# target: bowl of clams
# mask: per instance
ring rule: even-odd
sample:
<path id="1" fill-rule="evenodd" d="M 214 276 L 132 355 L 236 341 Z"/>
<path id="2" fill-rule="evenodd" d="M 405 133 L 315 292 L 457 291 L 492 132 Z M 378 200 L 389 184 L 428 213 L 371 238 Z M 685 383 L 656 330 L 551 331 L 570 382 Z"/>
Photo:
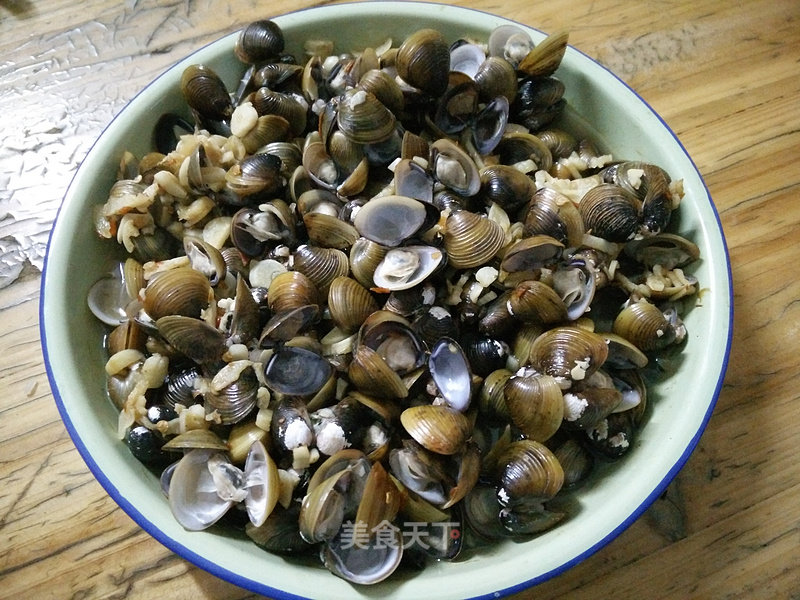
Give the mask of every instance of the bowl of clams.
<path id="1" fill-rule="evenodd" d="M 42 340 L 50 382 L 65 425 L 86 463 L 110 495 L 142 528 L 174 552 L 227 581 L 274 598 L 318 597 L 457 598 L 506 596 L 562 573 L 615 538 L 659 496 L 687 460 L 711 415 L 724 376 L 731 333 L 731 285 L 727 253 L 718 217 L 700 174 L 675 136 L 647 104 L 604 67 L 570 46 L 566 32 L 544 32 L 484 12 L 434 4 L 385 2 L 326 6 L 256 21 L 189 56 L 156 79 L 123 109 L 93 146 L 69 188 L 51 236 L 42 286 Z"/>

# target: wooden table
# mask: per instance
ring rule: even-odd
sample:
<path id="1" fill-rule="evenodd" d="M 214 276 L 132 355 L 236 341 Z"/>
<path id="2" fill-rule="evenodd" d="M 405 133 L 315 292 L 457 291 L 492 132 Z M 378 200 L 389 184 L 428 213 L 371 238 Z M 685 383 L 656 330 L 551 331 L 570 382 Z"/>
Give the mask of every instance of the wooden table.
<path id="1" fill-rule="evenodd" d="M 468 0 L 462 4 L 508 16 L 546 31 L 569 27 L 571 44 L 607 65 L 642 95 L 677 133 L 704 177 L 719 212 L 730 249 L 735 290 L 735 334 L 728 373 L 716 410 L 696 450 L 663 499 L 613 542 L 570 571 L 518 596 L 522 598 L 650 598 L 800 598 L 800 462 L 796 460 L 800 423 L 798 384 L 800 372 L 800 247 L 797 234 L 800 211 L 800 7 L 796 0 L 620 2 L 616 0 L 549 2 Z M 252 598 L 252 594 L 211 576 L 170 552 L 136 526 L 95 481 L 68 437 L 50 393 L 39 344 L 38 309 L 40 274 L 48 233 L 70 179 L 99 132 L 142 86 L 187 53 L 255 19 L 315 4 L 310 0 L 231 3 L 227 1 L 104 0 L 66 1 L 0 0 L 0 598 Z"/>

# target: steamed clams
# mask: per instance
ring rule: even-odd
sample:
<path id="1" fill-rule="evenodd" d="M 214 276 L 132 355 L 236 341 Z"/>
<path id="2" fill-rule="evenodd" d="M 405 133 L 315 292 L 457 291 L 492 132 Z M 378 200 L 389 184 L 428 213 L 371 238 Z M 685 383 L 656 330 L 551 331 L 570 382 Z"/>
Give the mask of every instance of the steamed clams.
<path id="1" fill-rule="evenodd" d="M 667 231 L 681 196 L 680 183 L 652 164 L 612 159 L 558 121 L 567 101 L 557 70 L 567 39 L 559 33 L 536 45 L 520 29 L 503 29 L 486 41 L 444 40 L 440 33 L 425 29 L 384 46 L 344 52 L 323 41 L 307 44 L 308 57 L 285 57 L 281 30 L 268 20 L 247 26 L 236 45 L 236 56 L 248 66 L 236 91 L 229 91 L 206 66 L 189 67 L 184 78 L 188 109 L 159 120 L 159 152 L 125 163 L 109 196 L 93 215 L 98 235 L 117 241 L 130 257 L 90 293 L 91 308 L 110 328 L 107 390 L 120 411 L 119 432 L 136 456 L 153 468 L 177 457 L 162 479 L 178 521 L 190 530 L 209 527 L 241 502 L 249 517 L 246 533 L 260 546 L 281 553 L 314 553 L 336 575 L 361 586 L 389 578 L 401 560 L 452 559 L 476 548 L 475 539 L 532 537 L 568 518 L 562 492 L 591 477 L 595 459 L 614 460 L 629 451 L 647 416 L 645 377 L 653 376 L 662 351 L 678 351 L 686 332 L 681 317 L 699 286 L 691 272 L 699 253 L 691 241 Z"/>

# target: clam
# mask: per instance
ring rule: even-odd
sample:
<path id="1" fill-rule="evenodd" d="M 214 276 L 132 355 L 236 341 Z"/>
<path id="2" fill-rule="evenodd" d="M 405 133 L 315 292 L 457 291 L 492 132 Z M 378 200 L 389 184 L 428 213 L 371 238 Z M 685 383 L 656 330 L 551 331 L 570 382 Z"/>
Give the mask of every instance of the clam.
<path id="1" fill-rule="evenodd" d="M 557 70 L 566 51 L 568 40 L 568 33 L 565 31 L 560 31 L 549 35 L 541 42 L 537 45 L 521 60 L 517 66 L 517 70 L 529 76 L 548 76 L 553 74 Z"/>
<path id="2" fill-rule="evenodd" d="M 510 103 L 514 100 L 517 90 L 517 77 L 515 69 L 509 61 L 497 56 L 488 56 L 479 66 L 473 78 L 479 86 L 481 99 L 487 101 L 498 96 L 504 96 Z"/>
<path id="3" fill-rule="evenodd" d="M 505 234 L 499 225 L 485 217 L 473 212 L 465 210 L 457 210 L 449 215 L 445 223 L 444 236 L 444 245 L 450 266 L 459 269 L 463 269 L 477 267 L 487 262 L 502 248 L 505 238 Z"/>
<path id="4" fill-rule="evenodd" d="M 247 25 L 240 33 L 235 44 L 234 51 L 237 57 L 244 63 L 256 63 L 278 57 L 284 50 L 284 39 L 282 31 L 276 23 L 270 20 L 257 20 Z"/>
<path id="5" fill-rule="evenodd" d="M 465 519 L 469 526 L 471 531 L 475 532 L 481 539 L 492 540 L 498 540 L 508 536 L 508 532 L 502 525 L 499 518 L 502 507 L 498 500 L 495 487 L 483 484 L 479 484 L 474 487 L 465 498 L 462 507 Z"/>
<path id="6" fill-rule="evenodd" d="M 355 88 L 372 93 L 379 101 L 395 115 L 399 114 L 402 110 L 404 105 L 404 98 L 402 90 L 397 82 L 386 70 L 378 69 L 370 69 L 362 74 Z"/>
<path id="7" fill-rule="evenodd" d="M 250 523 L 245 524 L 245 534 L 258 546 L 270 552 L 282 555 L 302 554 L 308 551 L 311 546 L 300 536 L 298 526 L 299 504 L 293 503 L 287 508 L 277 505 L 263 524 L 257 527 Z"/>
<path id="8" fill-rule="evenodd" d="M 564 421 L 567 426 L 578 429 L 591 429 L 615 410 L 622 400 L 622 394 L 613 387 L 587 386 L 580 389 L 564 392 Z"/>
<path id="9" fill-rule="evenodd" d="M 228 170 L 225 177 L 228 189 L 241 197 L 246 198 L 246 202 L 252 202 L 278 195 L 285 183 L 281 170 L 281 160 L 277 155 L 262 153 L 249 155 Z"/>
<path id="10" fill-rule="evenodd" d="M 402 425 L 412 438 L 425 448 L 438 454 L 451 455 L 460 451 L 471 432 L 472 427 L 468 418 L 462 413 L 455 409 L 445 405 L 421 405 L 408 408 L 402 412 L 400 417 Z"/>
<path id="11" fill-rule="evenodd" d="M 233 311 L 231 319 L 231 326 L 229 340 L 233 343 L 247 343 L 258 337 L 260 325 L 260 309 L 259 305 L 254 298 L 251 290 L 245 281 L 244 277 L 241 274 L 237 276 L 236 290 Z"/>
<path id="12" fill-rule="evenodd" d="M 525 280 L 517 284 L 511 292 L 507 304 L 509 313 L 525 323 L 537 323 L 548 324 L 557 323 L 567 319 L 567 308 L 564 302 L 557 292 L 550 286 L 538 280 Z"/>
<path id="13" fill-rule="evenodd" d="M 524 230 L 527 235 L 544 234 L 554 238 L 566 246 L 574 248 L 579 246 L 582 242 L 584 231 L 584 225 L 580 212 L 573 202 L 566 196 L 551 188 L 543 187 L 538 190 L 532 195 L 527 211 L 523 217 Z"/>
<path id="14" fill-rule="evenodd" d="M 480 176 L 474 161 L 457 143 L 447 138 L 440 138 L 429 145 L 429 169 L 436 180 L 446 187 L 465 197 L 475 196 L 479 191 L 481 184 Z"/>
<path id="15" fill-rule="evenodd" d="M 509 333 L 517 324 L 517 322 L 508 310 L 508 301 L 511 291 L 506 289 L 504 292 L 488 303 L 480 317 L 478 325 L 479 332 L 489 336 L 502 337 Z"/>
<path id="16" fill-rule="evenodd" d="M 514 166 L 507 164 L 496 164 L 484 167 L 481 171 L 480 176 L 481 186 L 479 196 L 487 204 L 494 202 L 503 208 L 506 212 L 513 213 L 517 211 L 531 199 L 536 190 L 536 186 L 533 180 Z"/>
<path id="17" fill-rule="evenodd" d="M 700 254 L 698 246 L 689 240 L 676 234 L 668 233 L 659 233 L 630 241 L 624 248 L 625 253 L 633 258 L 638 262 L 650 268 L 659 265 L 668 270 L 683 267 L 698 259 Z"/>
<path id="18" fill-rule="evenodd" d="M 450 65 L 449 69 L 451 73 L 456 72 L 465 74 L 470 78 L 474 78 L 480 66 L 486 58 L 486 55 L 483 48 L 477 44 L 464 41 L 461 41 L 452 45 L 450 51 Z"/>
<path id="19" fill-rule="evenodd" d="M 300 535 L 309 543 L 315 543 L 333 539 L 339 532 L 348 509 L 348 504 L 352 504 L 353 500 L 349 498 L 349 491 L 353 486 L 354 475 L 352 471 L 345 469 L 329 476 L 317 486 L 308 492 L 302 502 L 299 518 Z"/>
<path id="20" fill-rule="evenodd" d="M 573 487 L 586 480 L 594 468 L 594 456 L 579 442 L 573 438 L 569 438 L 554 449 L 553 452 L 561 465 L 564 472 L 564 488 Z"/>
<path id="21" fill-rule="evenodd" d="M 564 481 L 564 472 L 555 455 L 543 444 L 534 440 L 525 439 L 511 442 L 502 452 L 498 460 L 498 467 L 495 475 L 498 485 L 497 495 L 501 505 L 511 507 L 552 499 L 561 488 Z"/>
<path id="22" fill-rule="evenodd" d="M 222 424 L 228 425 L 240 422 L 251 413 L 256 406 L 257 402 L 258 380 L 252 367 L 247 367 L 241 372 L 236 380 L 219 389 L 210 389 L 204 395 L 205 404 L 207 413 L 212 413 L 219 418 Z"/>
<path id="23" fill-rule="evenodd" d="M 348 371 L 349 378 L 358 390 L 384 398 L 405 398 L 408 394 L 408 389 L 401 378 L 417 372 L 425 362 L 425 353 L 422 344 L 410 326 L 403 319 L 383 310 L 370 316 L 362 325 L 354 355 Z"/>
<path id="24" fill-rule="evenodd" d="M 399 567 L 403 554 L 403 534 L 401 529 L 394 527 L 386 527 L 386 533 L 380 538 L 372 538 L 363 544 L 352 544 L 345 539 L 349 536 L 340 535 L 327 542 L 323 547 L 320 554 L 322 561 L 330 572 L 350 582 L 363 585 L 375 584 L 389 577 Z"/>
<path id="25" fill-rule="evenodd" d="M 141 352 L 146 351 L 146 334 L 143 327 L 136 320 L 130 319 L 126 319 L 119 324 L 108 334 L 107 343 L 109 354 L 112 355 L 122 350 L 129 349 L 135 349 Z"/>
<path id="26" fill-rule="evenodd" d="M 202 117 L 214 121 L 223 121 L 229 119 L 233 111 L 233 107 L 230 96 L 223 81 L 210 67 L 200 64 L 195 64 L 187 67 L 182 74 L 180 86 L 182 94 L 188 105 Z"/>
<path id="27" fill-rule="evenodd" d="M 360 235 L 382 245 L 391 247 L 396 246 L 415 234 L 426 221 L 427 212 L 423 203 L 415 199 L 396 195 L 374 197 L 361 207 L 354 217 L 354 226 Z"/>
<path id="28" fill-rule="evenodd" d="M 608 348 L 604 340 L 600 335 L 580 328 L 568 326 L 560 326 L 546 331 L 534 340 L 531 346 L 529 359 L 530 363 L 537 371 L 555 377 L 564 388 L 569 388 L 573 382 L 579 382 L 589 377 L 606 361 Z"/>
<path id="29" fill-rule="evenodd" d="M 133 289 L 140 283 L 132 283 L 126 273 L 126 263 L 120 262 L 116 267 L 94 283 L 89 292 L 87 298 L 89 308 L 94 316 L 104 323 L 110 326 L 116 326 L 127 320 L 128 315 L 126 309 L 138 294 L 138 286 L 134 292 Z"/>
<path id="30" fill-rule="evenodd" d="M 549 171 L 553 163 L 552 153 L 549 148 L 538 136 L 528 132 L 520 131 L 511 131 L 503 134 L 499 141 L 495 151 L 502 164 L 513 165 L 530 161 L 533 165 L 532 170 L 540 170 Z"/>
<path id="31" fill-rule="evenodd" d="M 493 423 L 507 423 L 510 417 L 505 398 L 504 388 L 509 379 L 513 376 L 513 372 L 505 368 L 501 368 L 493 371 L 484 378 L 478 393 L 478 407 L 481 414 L 486 416 L 489 421 Z"/>
<path id="32" fill-rule="evenodd" d="M 381 261 L 375 268 L 372 279 L 375 286 L 384 290 L 397 291 L 409 289 L 421 283 L 439 269 L 445 259 L 443 251 L 432 246 L 414 245 L 390 249 Z"/>
<path id="33" fill-rule="evenodd" d="M 632 302 L 620 311 L 613 324 L 613 332 L 623 337 L 644 352 L 661 349 L 675 342 L 677 336 L 676 327 L 670 321 L 662 310 L 644 298 L 636 302 Z"/>
<path id="34" fill-rule="evenodd" d="M 320 297 L 318 288 L 309 277 L 298 271 L 286 271 L 275 276 L 269 286 L 267 296 L 270 310 L 274 313 L 279 313 L 291 309 L 303 306 L 320 304 Z"/>
<path id="35" fill-rule="evenodd" d="M 394 115 L 373 93 L 363 90 L 352 89 L 347 91 L 339 101 L 336 116 L 336 122 L 339 129 L 352 141 L 363 144 L 371 144 L 385 141 L 395 132 L 396 120 Z"/>
<path id="36" fill-rule="evenodd" d="M 618 185 L 605 183 L 592 188 L 584 194 L 578 206 L 579 211 L 583 219 L 585 230 L 593 235 L 612 242 L 624 242 L 632 238 L 638 230 L 639 224 L 640 203 L 637 198 Z"/>
<path id="37" fill-rule="evenodd" d="M 186 530 L 195 531 L 206 529 L 218 521 L 234 504 L 233 498 L 225 498 L 220 495 L 210 464 L 223 465 L 227 460 L 223 454 L 215 451 L 197 449 L 186 453 L 176 466 L 169 485 L 169 504 L 175 518 Z M 223 476 L 236 472 L 215 467 L 216 471 Z M 235 485 L 242 484 L 238 480 Z"/>
<path id="38" fill-rule="evenodd" d="M 534 47 L 534 43 L 527 32 L 518 26 L 509 24 L 496 27 L 492 31 L 488 39 L 488 51 L 489 55 L 505 59 L 509 63 L 516 69 L 520 61 L 525 58 Z"/>
<path id="39" fill-rule="evenodd" d="M 244 467 L 244 472 L 246 477 L 247 495 L 245 499 L 245 505 L 251 524 L 256 527 L 262 526 L 275 507 L 278 501 L 280 484 L 278 471 L 276 465 L 266 450 L 262 442 L 256 441 L 251 445 L 247 455 Z"/>
<path id="40" fill-rule="evenodd" d="M 336 217 L 323 213 L 307 213 L 303 218 L 310 242 L 316 245 L 329 248 L 336 248 L 344 250 L 348 250 L 359 236 L 358 230 L 352 225 Z"/>
<path id="41" fill-rule="evenodd" d="M 283 345 L 275 350 L 266 365 L 264 375 L 267 386 L 273 391 L 294 396 L 311 396 L 320 390 L 330 378 L 333 372 L 333 367 L 326 359 L 316 352 L 300 347 Z"/>
<path id="42" fill-rule="evenodd" d="M 469 362 L 459 344 L 452 338 L 442 337 L 432 346 L 428 362 L 428 367 L 433 380 L 446 405 L 461 412 L 465 412 L 469 406 L 472 394 L 471 377 Z"/>
<path id="43" fill-rule="evenodd" d="M 617 459 L 627 453 L 633 445 L 635 432 L 630 411 L 610 414 L 593 427 L 585 431 L 584 439 L 590 448 L 595 452 L 609 459 Z"/>
<path id="44" fill-rule="evenodd" d="M 272 90 L 266 87 L 261 87 L 252 95 L 251 102 L 259 116 L 270 115 L 276 115 L 282 117 L 288 122 L 291 134 L 284 139 L 289 139 L 293 136 L 302 135 L 306 129 L 307 113 L 307 107 L 303 98 L 302 102 L 296 95 Z"/>
<path id="45" fill-rule="evenodd" d="M 470 130 L 473 145 L 478 154 L 484 156 L 495 152 L 502 139 L 509 119 L 510 107 L 508 99 L 503 95 L 498 95 L 489 101 L 480 109 L 472 120 Z"/>
<path id="46" fill-rule="evenodd" d="M 630 193 L 638 197 L 642 202 L 642 222 L 644 231 L 648 233 L 659 233 L 669 224 L 672 208 L 672 200 L 669 188 L 670 180 L 669 175 L 658 166 L 638 161 L 626 161 L 607 168 L 602 173 L 605 180 L 618 185 Z"/>
<path id="47" fill-rule="evenodd" d="M 516 98 L 512 106 L 512 115 L 514 122 L 519 122 L 535 133 L 547 126 L 561 114 L 567 101 L 563 98 L 565 88 L 564 83 L 553 77 L 531 76 L 520 81 Z"/>
<path id="48" fill-rule="evenodd" d="M 188 236 L 183 241 L 184 252 L 189 259 L 190 266 L 195 270 L 203 274 L 208 278 L 211 285 L 215 286 L 225 279 L 227 272 L 227 266 L 221 253 L 218 249 L 201 238 Z"/>
<path id="49" fill-rule="evenodd" d="M 506 343 L 496 338 L 487 335 L 471 333 L 462 336 L 461 342 L 464 353 L 468 360 L 472 373 L 478 376 L 483 377 L 506 364 L 509 354 L 509 349 Z"/>
<path id="50" fill-rule="evenodd" d="M 541 130 L 537 133 L 537 137 L 548 147 L 554 160 L 568 157 L 575 149 L 578 143 L 577 139 L 571 133 L 559 128 L 553 127 L 546 128 L 548 129 Z"/>
<path id="51" fill-rule="evenodd" d="M 285 62 L 266 62 L 253 70 L 251 83 L 255 88 L 265 87 L 278 90 L 287 88 L 291 85 L 296 85 L 301 77 L 303 69 L 301 65 Z"/>
<path id="52" fill-rule="evenodd" d="M 609 349 L 606 364 L 610 367 L 617 369 L 632 369 L 643 368 L 648 364 L 649 360 L 647 356 L 635 345 L 624 337 L 615 333 L 605 332 L 600 334 L 605 340 Z"/>
<path id="53" fill-rule="evenodd" d="M 206 308 L 213 297 L 213 292 L 209 282 L 205 275 L 194 269 L 187 267 L 179 267 L 159 273 L 150 279 L 144 291 L 143 307 L 147 314 L 154 320 L 170 315 L 181 315 L 189 317 L 199 317 L 202 310 Z"/>
<path id="54" fill-rule="evenodd" d="M 558 383 L 553 377 L 547 375 L 533 374 L 524 374 L 514 376 L 508 379 L 503 389 L 505 404 L 511 420 L 527 438 L 541 442 L 545 441 L 554 435 L 561 425 L 564 415 L 564 399 Z"/>
<path id="55" fill-rule="evenodd" d="M 284 116 L 277 114 L 259 114 L 255 112 L 256 117 L 252 125 L 248 122 L 243 129 L 239 132 L 238 112 L 234 110 L 233 122 L 238 128 L 234 130 L 238 133 L 245 150 L 251 154 L 258 153 L 277 154 L 283 162 L 283 157 L 278 153 L 274 152 L 275 144 L 287 144 L 292 132 L 292 125 Z M 281 172 L 286 175 L 288 167 L 281 166 Z M 234 180 L 234 185 L 242 184 Z"/>
<path id="56" fill-rule="evenodd" d="M 349 260 L 351 273 L 354 278 L 365 287 L 370 288 L 374 286 L 374 281 L 373 276 L 376 268 L 382 261 L 389 249 L 388 247 L 365 237 L 359 237 L 352 245 L 349 252 Z"/>
<path id="57" fill-rule="evenodd" d="M 513 536 L 527 536 L 543 532 L 555 526 L 566 517 L 566 512 L 547 510 L 543 505 L 535 503 L 524 505 L 503 509 L 500 514 L 500 520 L 504 528 Z"/>
<path id="58" fill-rule="evenodd" d="M 421 29 L 408 36 L 399 47 L 395 61 L 397 72 L 403 81 L 431 96 L 440 96 L 446 90 L 450 63 L 450 52 L 448 43 L 440 32 L 432 29 Z"/>
<path id="59" fill-rule="evenodd" d="M 163 450 L 187 452 L 193 450 L 222 451 L 227 451 L 228 448 L 226 442 L 219 437 L 220 436 L 208 429 L 193 429 L 177 435 L 168 440 L 162 447 Z"/>
<path id="60" fill-rule="evenodd" d="M 417 162 L 408 158 L 403 158 L 394 166 L 394 179 L 395 193 L 398 195 L 413 198 L 430 204 L 433 200 L 434 181 L 427 169 Z"/>
<path id="61" fill-rule="evenodd" d="M 378 309 L 378 304 L 370 291 L 353 279 L 345 276 L 341 276 L 334 279 L 331 283 L 328 295 L 328 307 L 333 321 L 344 333 L 352 333 L 357 331 L 367 317 Z"/>
<path id="62" fill-rule="evenodd" d="M 500 266 L 502 270 L 508 273 L 529 272 L 534 272 L 543 268 L 552 267 L 561 257 L 565 246 L 555 238 L 542 234 L 535 234 L 528 237 L 524 237 L 507 248 L 503 255 L 503 259 Z"/>
<path id="63" fill-rule="evenodd" d="M 452 483 L 447 473 L 444 456 L 427 450 L 415 441 L 406 439 L 401 446 L 391 449 L 389 453 L 389 464 L 392 474 L 407 488 L 426 501 L 436 506 L 442 506 L 447 502 L 449 489 Z"/>
<path id="64" fill-rule="evenodd" d="M 264 205 L 264 210 L 249 207 L 245 207 L 237 211 L 233 216 L 231 222 L 231 242 L 245 257 L 254 258 L 260 258 L 270 247 L 289 242 L 294 238 L 293 224 L 284 213 L 281 206 L 282 201 Z"/>
<path id="65" fill-rule="evenodd" d="M 413 329 L 428 346 L 433 346 L 439 340 L 444 337 L 448 337 L 457 338 L 459 331 L 459 323 L 456 317 L 448 310 L 442 306 L 435 304 L 427 308 L 421 307 L 416 313 L 416 317 L 412 323 Z"/>
<path id="66" fill-rule="evenodd" d="M 227 347 L 225 341 L 225 335 L 217 329 L 197 318 L 176 314 L 164 316 L 156 320 L 156 325 L 161 336 L 176 350 L 197 363 L 209 363 L 220 359 Z"/>
<path id="67" fill-rule="evenodd" d="M 591 262 L 586 260 L 579 254 L 574 254 L 566 265 L 559 268 L 553 274 L 553 287 L 562 299 L 567 309 L 567 319 L 573 321 L 578 319 L 588 310 L 595 293 L 596 285 L 596 269 Z"/>
<path id="68" fill-rule="evenodd" d="M 448 81 L 448 87 L 438 100 L 436 109 L 433 115 L 433 122 L 444 134 L 455 135 L 462 131 L 470 122 L 477 111 L 478 105 L 479 88 L 476 82 L 468 76 L 459 72 L 451 72 Z"/>
<path id="69" fill-rule="evenodd" d="M 350 268 L 348 255 L 341 250 L 334 248 L 326 248 L 304 244 L 296 249 L 293 254 L 292 265 L 293 269 L 304 274 L 316 285 L 319 292 L 323 297 L 327 296 L 332 281 L 338 277 L 348 275 Z"/>
<path id="70" fill-rule="evenodd" d="M 197 365 L 185 365 L 179 368 L 171 368 L 168 374 L 162 390 L 161 401 L 168 405 L 173 406 L 180 404 L 184 406 L 189 406 L 195 403 L 195 382 L 202 374 Z"/>
<path id="71" fill-rule="evenodd" d="M 322 407 L 309 414 L 313 425 L 316 446 L 321 453 L 330 456 L 335 455 L 338 451 L 351 447 L 360 446 L 365 428 L 366 414 L 366 408 L 353 397 L 345 397 L 333 406 Z"/>

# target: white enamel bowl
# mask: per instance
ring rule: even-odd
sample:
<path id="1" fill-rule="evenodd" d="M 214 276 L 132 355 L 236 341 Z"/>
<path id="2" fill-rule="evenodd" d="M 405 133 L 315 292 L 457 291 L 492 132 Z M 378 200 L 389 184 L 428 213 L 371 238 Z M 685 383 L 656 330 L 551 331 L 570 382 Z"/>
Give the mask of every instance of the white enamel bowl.
<path id="1" fill-rule="evenodd" d="M 109 246 L 99 242 L 92 229 L 91 207 L 108 194 L 122 150 L 128 149 L 138 156 L 149 150 L 151 123 L 162 113 L 182 106 L 178 81 L 185 66 L 200 62 L 211 65 L 233 87 L 243 68 L 231 52 L 236 36 L 232 34 L 197 51 L 152 82 L 121 111 L 94 145 L 72 181 L 52 231 L 42 285 L 40 317 L 43 348 L 52 390 L 64 422 L 85 462 L 113 499 L 143 528 L 171 550 L 213 574 L 245 588 L 274 598 L 325 597 L 437 598 L 496 597 L 518 591 L 567 570 L 609 542 L 642 514 L 686 462 L 708 421 L 721 387 L 731 341 L 732 295 L 728 258 L 718 216 L 698 171 L 674 134 L 647 104 L 607 69 L 570 47 L 557 75 L 565 82 L 570 106 L 599 132 L 601 142 L 619 158 L 645 160 L 660 165 L 675 178 L 683 178 L 686 192 L 678 220 L 679 232 L 697 241 L 703 258 L 692 270 L 705 290 L 701 303 L 687 315 L 688 339 L 678 373 L 651 391 L 652 413 L 629 455 L 577 494 L 577 512 L 557 528 L 526 543 L 504 543 L 459 562 L 433 564 L 422 572 L 393 577 L 377 586 L 357 588 L 319 568 L 297 565 L 262 551 L 248 540 L 212 531 L 188 533 L 174 519 L 156 478 L 137 462 L 116 436 L 117 413 L 104 393 L 102 329 L 85 306 L 88 287 L 107 270 L 111 260 Z M 303 39 L 332 38 L 339 50 L 357 50 L 391 37 L 398 41 L 419 27 L 437 27 L 450 41 L 466 35 L 484 39 L 495 26 L 510 22 L 498 16 L 453 6 L 400 2 L 371 2 L 314 8 L 277 17 L 291 51 L 299 52 Z M 545 36 L 530 28 L 530 34 L 536 42 Z"/>

